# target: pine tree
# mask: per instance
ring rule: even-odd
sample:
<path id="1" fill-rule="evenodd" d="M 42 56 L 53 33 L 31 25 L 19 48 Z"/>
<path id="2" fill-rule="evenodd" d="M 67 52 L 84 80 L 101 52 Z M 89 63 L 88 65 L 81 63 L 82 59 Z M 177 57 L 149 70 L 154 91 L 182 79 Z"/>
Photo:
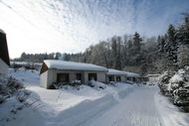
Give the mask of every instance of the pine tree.
<path id="1" fill-rule="evenodd" d="M 142 38 L 140 38 L 140 34 L 136 32 L 135 33 L 133 38 L 133 42 L 134 50 L 135 50 L 137 54 L 138 53 L 141 51 L 141 44 Z"/>
<path id="2" fill-rule="evenodd" d="M 116 63 L 116 69 L 122 70 L 120 69 L 122 69 L 121 58 L 121 45 L 122 41 L 120 36 L 118 36 L 117 39 L 117 50 Z"/>
<path id="3" fill-rule="evenodd" d="M 165 52 L 165 41 L 164 37 L 158 36 L 158 41 L 157 39 L 158 43 L 158 51 L 160 54 Z"/>
<path id="4" fill-rule="evenodd" d="M 117 52 L 117 45 L 116 36 L 114 36 L 111 40 L 112 56 L 113 62 L 113 68 L 116 68 L 116 64 Z"/>
<path id="5" fill-rule="evenodd" d="M 177 49 L 178 45 L 177 44 L 175 34 L 176 36 L 176 30 L 174 26 L 173 25 L 169 25 L 169 27 L 167 33 L 167 38 L 165 48 L 167 53 L 167 57 L 169 61 L 169 68 L 171 69 L 175 69 L 177 66 Z"/>
<path id="6" fill-rule="evenodd" d="M 131 49 L 133 45 L 132 42 L 132 40 L 128 40 L 128 48 Z"/>
<path id="7" fill-rule="evenodd" d="M 185 21 L 181 27 L 179 27 L 176 35 L 177 39 L 177 43 L 179 43 L 178 56 L 179 66 L 181 67 L 185 67 L 183 66 L 189 65 L 189 15 L 186 15 L 185 20 Z"/>

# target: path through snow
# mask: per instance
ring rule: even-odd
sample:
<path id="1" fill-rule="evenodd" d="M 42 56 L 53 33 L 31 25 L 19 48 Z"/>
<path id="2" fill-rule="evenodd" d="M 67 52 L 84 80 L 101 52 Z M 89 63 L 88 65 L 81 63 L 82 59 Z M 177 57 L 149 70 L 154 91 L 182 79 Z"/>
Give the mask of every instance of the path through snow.
<path id="1" fill-rule="evenodd" d="M 121 97 L 121 95 L 119 95 L 120 99 L 119 100 L 113 96 L 106 96 L 100 99 L 96 100 L 92 102 L 84 102 L 74 107 L 64 111 L 60 112 L 57 116 L 52 119 L 48 120 L 48 125 L 51 126 L 55 125 L 62 126 L 116 126 L 163 126 L 162 120 L 155 103 L 154 98 L 158 91 L 157 87 L 134 87 L 136 88 L 132 91 L 125 95 L 125 97 Z"/>
<path id="2" fill-rule="evenodd" d="M 154 101 L 154 96 L 157 91 L 157 89 L 155 88 L 149 88 L 141 87 L 136 89 L 116 105 L 112 108 L 107 111 L 102 115 L 98 117 L 95 119 L 91 120 L 84 124 L 80 124 L 83 126 L 162 126 L 161 118 L 160 117 Z"/>

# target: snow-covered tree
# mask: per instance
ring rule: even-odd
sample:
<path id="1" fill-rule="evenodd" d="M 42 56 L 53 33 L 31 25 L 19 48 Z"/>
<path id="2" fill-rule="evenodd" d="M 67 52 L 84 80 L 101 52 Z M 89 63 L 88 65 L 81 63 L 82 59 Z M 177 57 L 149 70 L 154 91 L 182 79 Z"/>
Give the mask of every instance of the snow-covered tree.
<path id="1" fill-rule="evenodd" d="M 187 65 L 189 65 L 189 45 L 180 45 L 180 46 L 178 50 L 178 63 L 181 68 Z"/>
<path id="2" fill-rule="evenodd" d="M 167 96 L 170 96 L 174 104 L 178 106 L 184 110 L 185 111 L 189 111 L 189 67 L 184 67 L 184 68 L 177 71 L 178 72 L 173 72 L 167 71 L 163 74 L 160 76 L 159 81 L 159 85 L 161 93 Z"/>
<path id="3" fill-rule="evenodd" d="M 175 35 L 176 35 L 176 30 L 174 26 L 173 25 L 169 25 L 168 31 L 167 32 L 167 36 L 168 36 L 166 40 L 165 48 L 167 53 L 167 57 L 169 60 L 169 64 L 168 64 L 170 69 L 175 69 L 177 66 L 176 67 L 177 63 L 177 50 L 178 46 Z"/>
<path id="4" fill-rule="evenodd" d="M 141 50 L 141 44 L 142 38 L 141 38 L 139 33 L 135 32 L 133 39 L 133 46 L 135 50 L 136 53 L 139 53 Z"/>
<path id="5" fill-rule="evenodd" d="M 178 44 L 179 42 L 178 56 L 179 66 L 181 67 L 185 67 L 183 66 L 189 65 L 189 18 L 188 14 L 185 18 L 185 22 L 178 28 L 178 31 L 176 35 L 177 39 Z"/>

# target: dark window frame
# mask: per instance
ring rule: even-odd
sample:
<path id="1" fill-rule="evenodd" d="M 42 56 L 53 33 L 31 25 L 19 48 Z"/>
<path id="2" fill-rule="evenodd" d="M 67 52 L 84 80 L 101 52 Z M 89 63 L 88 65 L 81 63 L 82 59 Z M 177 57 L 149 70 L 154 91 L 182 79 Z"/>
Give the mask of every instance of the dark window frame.
<path id="1" fill-rule="evenodd" d="M 109 81 L 115 81 L 114 75 L 109 75 L 108 77 Z"/>
<path id="2" fill-rule="evenodd" d="M 97 81 L 97 73 L 88 73 L 88 79 L 89 81 L 93 80 Z"/>
<path id="3" fill-rule="evenodd" d="M 58 83 L 62 82 L 65 83 L 69 83 L 70 81 L 69 77 L 69 73 L 57 73 L 57 81 Z M 61 79 L 62 79 L 62 80 L 61 81 Z"/>
<path id="4" fill-rule="evenodd" d="M 116 76 L 116 80 L 117 82 L 121 82 L 121 76 Z"/>
<path id="5" fill-rule="evenodd" d="M 77 73 L 75 74 L 76 76 L 76 80 L 80 80 L 81 82 L 82 78 L 82 73 Z"/>

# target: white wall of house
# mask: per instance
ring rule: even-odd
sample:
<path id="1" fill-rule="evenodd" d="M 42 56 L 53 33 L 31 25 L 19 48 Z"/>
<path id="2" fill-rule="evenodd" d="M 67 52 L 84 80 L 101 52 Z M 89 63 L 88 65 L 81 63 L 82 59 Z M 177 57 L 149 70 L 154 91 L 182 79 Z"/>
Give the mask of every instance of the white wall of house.
<path id="1" fill-rule="evenodd" d="M 126 82 L 126 77 L 122 75 L 121 78 L 121 82 Z"/>
<path id="2" fill-rule="evenodd" d="M 9 66 L 1 59 L 0 60 L 0 74 L 7 75 L 8 74 L 8 70 Z"/>
<path id="3" fill-rule="evenodd" d="M 45 72 L 40 75 L 40 86 L 45 88 L 49 88 L 47 87 L 51 86 L 52 83 L 56 82 L 56 75 L 57 77 L 56 72 L 55 70 L 49 70 Z"/>
<path id="4" fill-rule="evenodd" d="M 48 70 L 48 78 L 47 82 L 48 88 L 51 84 L 52 86 L 52 83 L 56 82 L 57 75 L 55 70 Z"/>
<path id="5" fill-rule="evenodd" d="M 87 84 L 88 82 L 88 72 L 84 72 L 84 83 Z"/>
<path id="6" fill-rule="evenodd" d="M 70 82 L 76 80 L 76 73 L 82 73 L 83 75 L 83 81 L 86 85 L 89 81 L 88 80 L 88 74 L 91 73 L 96 73 L 97 75 L 97 81 L 104 82 L 106 82 L 106 72 L 90 72 L 74 71 L 69 71 L 53 70 L 49 69 L 49 70 L 45 72 L 40 75 L 40 82 L 42 87 L 47 88 L 53 83 L 57 81 L 57 74 L 60 73 L 67 73 L 69 74 L 69 78 Z"/>
<path id="7" fill-rule="evenodd" d="M 48 80 L 47 82 L 48 76 L 48 71 L 45 72 L 40 75 L 40 86 L 46 88 L 47 88 L 48 84 L 47 86 Z"/>
<path id="8" fill-rule="evenodd" d="M 52 83 L 57 81 L 57 74 L 62 73 L 68 73 L 69 75 L 69 80 L 71 81 L 76 80 L 76 73 L 83 73 L 79 71 L 68 71 L 54 70 L 48 70 L 50 71 L 49 76 L 49 82 L 51 82 Z"/>
<path id="9" fill-rule="evenodd" d="M 86 85 L 89 81 L 88 78 L 88 74 L 91 73 L 96 73 L 97 75 L 97 81 L 102 82 L 106 82 L 106 72 L 84 72 L 84 82 Z"/>
<path id="10" fill-rule="evenodd" d="M 104 82 L 106 82 L 106 72 L 97 72 L 97 81 Z"/>

